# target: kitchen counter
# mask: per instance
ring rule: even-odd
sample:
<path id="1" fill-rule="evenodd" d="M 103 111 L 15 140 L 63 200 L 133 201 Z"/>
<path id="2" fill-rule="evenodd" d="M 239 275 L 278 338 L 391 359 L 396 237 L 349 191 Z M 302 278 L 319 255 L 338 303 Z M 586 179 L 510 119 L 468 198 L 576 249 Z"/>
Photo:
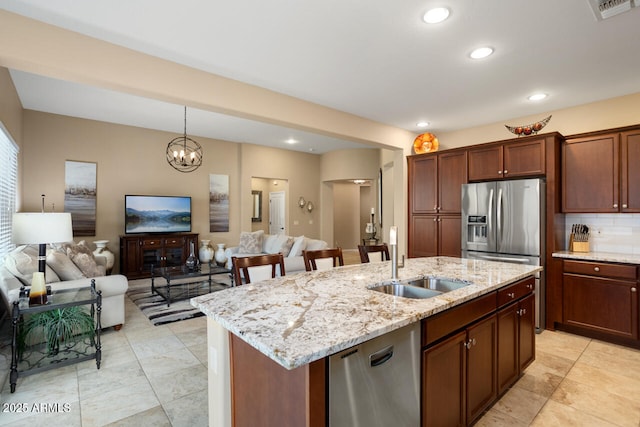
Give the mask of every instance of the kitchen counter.
<path id="1" fill-rule="evenodd" d="M 558 258 L 591 261 L 596 261 L 620 263 L 633 264 L 640 264 L 640 254 L 624 254 L 618 253 L 596 252 L 581 252 L 559 251 L 552 254 L 553 257 Z"/>
<path id="2" fill-rule="evenodd" d="M 391 279 L 390 261 L 340 267 L 327 271 L 306 272 L 236 287 L 192 299 L 191 304 L 198 308 L 212 320 L 285 368 L 292 369 L 302 366 L 478 297 L 542 270 L 541 267 L 477 260 L 442 257 L 406 259 L 404 267 L 398 269 L 398 280 L 435 276 L 471 281 L 472 285 L 428 299 L 410 299 L 388 295 L 368 289 L 372 285 Z"/>

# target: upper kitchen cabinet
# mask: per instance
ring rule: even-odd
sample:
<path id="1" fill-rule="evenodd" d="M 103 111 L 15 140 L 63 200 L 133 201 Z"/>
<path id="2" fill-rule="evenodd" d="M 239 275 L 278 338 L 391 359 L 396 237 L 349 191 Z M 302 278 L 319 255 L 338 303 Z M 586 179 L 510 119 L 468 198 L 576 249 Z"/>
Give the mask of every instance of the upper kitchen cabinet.
<path id="1" fill-rule="evenodd" d="M 460 219 L 461 205 L 461 186 L 467 182 L 467 154 L 465 150 L 452 150 L 440 153 L 425 154 L 408 157 L 409 199 L 409 213 L 408 256 L 413 257 L 442 255 L 453 256 L 461 256 L 461 223 Z"/>
<path id="2" fill-rule="evenodd" d="M 428 213 L 435 214 L 459 214 L 461 210 L 461 204 L 460 191 L 461 185 L 467 182 L 467 152 L 454 150 L 436 154 L 426 154 L 408 157 L 409 191 L 410 212 L 422 214 Z"/>
<path id="3" fill-rule="evenodd" d="M 623 213 L 640 212 L 640 129 L 621 132 L 599 133 L 569 138 L 565 141 L 562 151 L 562 206 L 565 213 Z"/>
<path id="4" fill-rule="evenodd" d="M 546 137 L 530 137 L 525 139 L 481 146 L 469 149 L 468 153 L 469 159 L 469 181 L 477 181 L 545 175 L 546 170 L 545 145 Z"/>
<path id="5" fill-rule="evenodd" d="M 635 213 L 640 212 L 640 129 L 621 133 L 621 191 L 620 195 L 621 199 L 621 212 Z"/>

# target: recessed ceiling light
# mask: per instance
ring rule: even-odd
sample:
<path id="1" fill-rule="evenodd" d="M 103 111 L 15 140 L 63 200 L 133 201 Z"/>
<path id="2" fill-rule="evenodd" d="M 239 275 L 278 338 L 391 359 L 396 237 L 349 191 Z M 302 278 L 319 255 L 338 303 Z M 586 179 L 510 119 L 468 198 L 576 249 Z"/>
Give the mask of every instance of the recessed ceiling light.
<path id="1" fill-rule="evenodd" d="M 285 141 L 285 142 L 289 144 L 296 144 L 298 141 L 292 138 L 290 138 Z"/>
<path id="2" fill-rule="evenodd" d="M 432 24 L 440 23 L 448 18 L 450 13 L 449 9 L 442 7 L 438 7 L 429 10 L 424 14 L 423 19 L 425 23 Z"/>
<path id="3" fill-rule="evenodd" d="M 544 93 L 535 93 L 537 94 L 530 95 L 527 99 L 531 101 L 538 101 L 546 98 L 548 95 Z"/>
<path id="4" fill-rule="evenodd" d="M 417 123 L 416 126 L 420 128 L 425 128 L 429 126 L 430 124 L 429 122 L 425 121 L 421 121 Z"/>
<path id="5" fill-rule="evenodd" d="M 355 184 L 359 184 L 358 185 L 366 183 L 366 180 L 360 179 L 357 179 L 353 180 L 354 185 Z"/>
<path id="6" fill-rule="evenodd" d="M 481 59 L 490 56 L 494 51 L 494 49 L 490 47 L 481 47 L 474 50 L 470 53 L 470 57 L 473 59 Z"/>

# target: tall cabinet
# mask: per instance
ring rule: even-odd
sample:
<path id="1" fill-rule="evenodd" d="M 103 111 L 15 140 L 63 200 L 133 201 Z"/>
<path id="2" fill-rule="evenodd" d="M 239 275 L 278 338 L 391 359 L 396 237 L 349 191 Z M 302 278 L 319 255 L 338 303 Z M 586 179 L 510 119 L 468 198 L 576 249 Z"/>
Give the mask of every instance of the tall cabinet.
<path id="1" fill-rule="evenodd" d="M 440 153 L 418 155 L 408 157 L 409 193 L 409 220 L 408 253 L 409 257 L 417 257 L 442 255 L 458 257 L 461 255 L 461 206 L 460 191 L 461 185 L 467 182 L 467 150 L 452 150 Z"/>

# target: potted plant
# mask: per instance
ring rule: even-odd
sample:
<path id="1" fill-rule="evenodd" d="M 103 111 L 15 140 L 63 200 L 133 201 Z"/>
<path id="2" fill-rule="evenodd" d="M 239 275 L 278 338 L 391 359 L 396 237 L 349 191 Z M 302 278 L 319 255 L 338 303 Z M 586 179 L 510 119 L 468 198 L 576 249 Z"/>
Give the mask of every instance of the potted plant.
<path id="1" fill-rule="evenodd" d="M 42 343 L 46 343 L 46 353 L 51 356 L 59 353 L 61 343 L 66 342 L 72 343 L 85 336 L 93 334 L 95 327 L 94 320 L 84 307 L 77 306 L 63 308 L 50 310 L 33 314 L 25 320 L 20 329 L 20 344 L 21 354 L 27 345 Z"/>

